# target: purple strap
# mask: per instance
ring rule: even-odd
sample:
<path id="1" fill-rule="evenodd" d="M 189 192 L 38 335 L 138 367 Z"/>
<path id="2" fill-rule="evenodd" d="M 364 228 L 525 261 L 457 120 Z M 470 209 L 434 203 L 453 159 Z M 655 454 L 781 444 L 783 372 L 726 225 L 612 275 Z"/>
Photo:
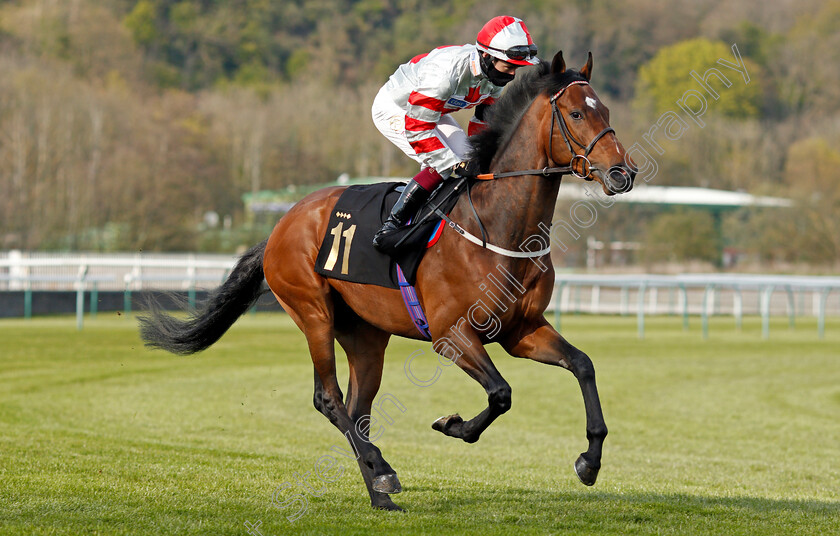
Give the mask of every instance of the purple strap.
<path id="1" fill-rule="evenodd" d="M 428 323 L 414 287 L 408 283 L 400 266 L 397 263 L 397 275 L 401 293 L 411 320 L 426 340 L 431 340 Z"/>

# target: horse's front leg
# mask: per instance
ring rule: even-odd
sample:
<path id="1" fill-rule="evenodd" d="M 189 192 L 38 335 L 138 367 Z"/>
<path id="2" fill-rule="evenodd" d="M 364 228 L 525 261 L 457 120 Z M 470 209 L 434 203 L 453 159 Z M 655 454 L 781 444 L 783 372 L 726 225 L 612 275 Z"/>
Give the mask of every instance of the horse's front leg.
<path id="1" fill-rule="evenodd" d="M 432 428 L 447 435 L 461 439 L 469 443 L 473 443 L 477 441 L 482 433 L 496 418 L 509 410 L 511 406 L 511 388 L 495 367 L 486 351 L 475 334 L 468 334 L 462 333 L 471 344 L 466 348 L 459 349 L 451 346 L 442 353 L 449 354 L 454 351 L 454 355 L 445 355 L 483 386 L 488 397 L 488 407 L 472 419 L 465 421 L 457 414 L 439 418 L 432 424 Z M 434 348 L 440 349 L 439 341 L 435 341 Z"/>
<path id="2" fill-rule="evenodd" d="M 571 371 L 578 380 L 583 396 L 586 415 L 586 430 L 589 443 L 588 450 L 580 455 L 574 466 L 577 475 L 584 484 L 589 486 L 594 485 L 601 465 L 602 446 L 608 431 L 604 420 L 596 384 L 595 373 L 592 362 L 586 354 L 569 343 L 542 317 L 529 326 L 525 326 L 515 335 L 502 342 L 503 347 L 513 356 L 527 358 L 543 363 L 560 366 Z"/>

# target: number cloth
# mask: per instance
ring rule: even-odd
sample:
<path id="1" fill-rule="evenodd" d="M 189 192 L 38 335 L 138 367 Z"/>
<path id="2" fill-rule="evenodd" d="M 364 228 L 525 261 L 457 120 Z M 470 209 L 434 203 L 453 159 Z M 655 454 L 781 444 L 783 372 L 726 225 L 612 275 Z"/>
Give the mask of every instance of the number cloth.
<path id="1" fill-rule="evenodd" d="M 395 262 L 399 263 L 408 282 L 413 285 L 416 279 L 416 272 L 429 240 L 435 233 L 437 224 L 442 220 L 438 217 L 431 217 L 413 233 L 395 256 L 396 261 L 372 247 L 372 237 L 381 226 L 399 196 L 399 189 L 404 185 L 400 183 L 379 183 L 370 185 L 356 185 L 348 187 L 340 197 L 331 213 L 329 223 L 316 259 L 315 272 L 330 278 L 397 289 L 399 285 Z M 423 220 L 429 206 L 435 206 L 446 199 L 439 209 L 448 214 L 457 201 L 457 195 L 452 195 L 456 181 L 446 181 L 432 195 L 426 207 L 419 210 L 417 222 Z M 405 234 L 415 225 L 404 227 Z"/>

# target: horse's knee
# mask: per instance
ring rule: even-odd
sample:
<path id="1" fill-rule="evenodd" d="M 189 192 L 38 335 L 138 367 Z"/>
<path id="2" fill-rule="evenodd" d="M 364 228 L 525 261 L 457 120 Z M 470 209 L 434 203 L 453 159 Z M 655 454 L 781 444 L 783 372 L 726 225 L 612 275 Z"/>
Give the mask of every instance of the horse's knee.
<path id="1" fill-rule="evenodd" d="M 488 403 L 491 408 L 495 408 L 500 414 L 504 413 L 510 409 L 512 404 L 512 392 L 510 386 L 506 384 L 504 384 L 494 388 L 488 392 Z"/>
<path id="2" fill-rule="evenodd" d="M 575 376 L 581 381 L 594 381 L 595 377 L 595 373 L 594 366 L 590 358 L 582 351 L 576 349 L 569 358 L 571 369 Z"/>

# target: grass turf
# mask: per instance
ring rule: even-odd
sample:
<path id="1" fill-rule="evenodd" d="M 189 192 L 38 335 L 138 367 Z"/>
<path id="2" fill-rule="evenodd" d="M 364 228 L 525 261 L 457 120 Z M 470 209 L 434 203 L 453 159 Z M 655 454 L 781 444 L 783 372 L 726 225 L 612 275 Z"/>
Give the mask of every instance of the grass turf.
<path id="1" fill-rule="evenodd" d="M 262 536 L 296 534 L 837 534 L 840 520 L 840 323 L 830 321 L 825 340 L 817 341 L 815 321 L 800 320 L 796 330 L 787 330 L 786 319 L 774 320 L 770 341 L 761 341 L 759 319 L 747 319 L 739 333 L 725 317 L 712 319 L 709 341 L 702 341 L 697 319 L 686 333 L 679 318 L 649 317 L 645 341 L 636 339 L 634 317 L 564 316 L 563 334 L 593 358 L 610 435 L 606 440 L 602 471 L 594 489 L 579 484 L 571 463 L 586 446 L 582 397 L 571 373 L 507 356 L 496 344 L 489 347 L 495 363 L 513 388 L 513 406 L 473 446 L 442 435 L 429 428 L 435 417 L 456 411 L 470 418 L 487 405 L 482 388 L 456 367 L 444 367 L 433 385 L 419 388 L 406 377 L 404 360 L 419 347 L 427 351 L 413 362 L 415 376 L 431 378 L 437 362 L 425 344 L 394 338 L 389 348 L 381 394 L 393 394 L 406 411 L 387 405 L 390 424 L 382 417 L 372 431 L 382 433 L 377 445 L 400 476 L 405 492 L 393 497 L 408 513 L 371 511 L 356 464 L 331 448 L 347 450 L 343 437 L 312 406 L 312 369 L 303 337 L 285 315 L 244 316 L 220 342 L 200 356 L 179 357 L 143 349 L 132 318 L 102 315 L 77 333 L 72 319 L 0 320 L 0 534 L 247 534 L 246 521 Z M 345 470 L 333 469 L 334 482 L 325 484 L 311 478 L 320 458 L 331 454 Z M 302 494 L 308 503 L 300 519 L 288 521 L 300 504 L 281 509 L 272 506 L 272 494 L 279 486 L 278 503 Z M 309 477 L 319 497 L 294 484 L 297 477 Z M 347 370 L 342 354 L 338 359 L 343 385 Z"/>

